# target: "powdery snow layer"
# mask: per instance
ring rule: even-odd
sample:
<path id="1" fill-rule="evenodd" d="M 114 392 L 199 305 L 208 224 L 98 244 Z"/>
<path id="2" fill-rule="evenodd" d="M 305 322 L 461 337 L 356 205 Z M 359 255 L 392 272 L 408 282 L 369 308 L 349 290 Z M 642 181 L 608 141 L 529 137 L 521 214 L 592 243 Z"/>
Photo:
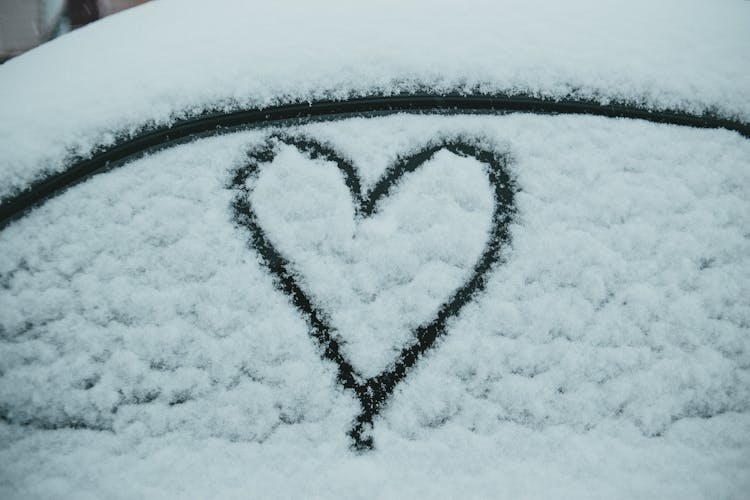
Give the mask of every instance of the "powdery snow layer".
<path id="1" fill-rule="evenodd" d="M 397 115 L 312 124 L 285 130 L 324 142 L 354 163 L 366 189 L 372 186 L 394 160 L 440 138 L 466 138 L 509 156 L 508 168 L 518 188 L 511 246 L 504 249 L 504 263 L 491 271 L 486 290 L 450 323 L 447 336 L 414 367 L 374 424 L 375 451 L 358 455 L 351 451 L 346 433 L 359 409 L 355 398 L 336 383 L 335 366 L 321 359 L 304 321 L 248 246 L 248 233 L 232 223 L 231 173 L 270 132 L 244 132 L 198 140 L 130 163 L 69 190 L 1 231 L 0 241 L 0 495 L 4 498 L 262 497 L 387 498 L 744 498 L 750 481 L 750 142 L 733 133 L 591 117 L 511 115 L 501 117 Z M 279 146 L 274 162 L 260 166 L 250 196 L 267 235 L 294 266 L 306 291 L 331 317 L 347 355 L 361 373 L 377 373 L 408 338 L 409 326 L 430 317 L 452 289 L 460 285 L 484 243 L 492 197 L 481 163 L 443 151 L 399 183 L 372 219 L 356 220 L 339 171 L 329 162 L 308 159 L 291 146 Z"/>
<path id="2" fill-rule="evenodd" d="M 161 0 L 112 16 L 64 36 L 0 66 L 0 199 L 8 197 L 42 175 L 63 170 L 75 155 L 87 155 L 97 146 L 110 144 L 118 134 L 128 134 L 149 123 L 166 124 L 177 116 L 190 115 L 206 109 L 235 109 L 330 98 L 409 91 L 504 93 L 524 93 L 557 98 L 572 96 L 600 101 L 621 100 L 653 108 L 672 108 L 698 113 L 709 111 L 750 122 L 750 3 L 742 0 L 612 0 L 541 1 L 475 0 L 458 3 L 441 0 L 354 2 L 344 0 L 251 2 L 240 0 Z"/>

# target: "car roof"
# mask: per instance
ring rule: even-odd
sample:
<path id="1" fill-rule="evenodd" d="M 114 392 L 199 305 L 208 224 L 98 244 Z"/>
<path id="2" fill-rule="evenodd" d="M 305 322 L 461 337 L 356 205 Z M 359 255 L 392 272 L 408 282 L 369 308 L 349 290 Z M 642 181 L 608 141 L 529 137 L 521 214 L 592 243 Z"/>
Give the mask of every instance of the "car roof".
<path id="1" fill-rule="evenodd" d="M 574 98 L 604 103 L 623 102 L 649 109 L 672 109 L 698 114 L 706 112 L 746 122 L 750 121 L 750 6 L 745 2 L 628 1 L 606 3 L 583 0 L 563 3 L 464 1 L 458 9 L 452 2 L 369 2 L 365 5 L 342 1 L 312 3 L 300 1 L 264 3 L 237 1 L 166 0 L 147 4 L 97 22 L 55 40 L 0 66 L 0 200 L 11 196 L 45 174 L 62 171 L 76 159 L 150 124 L 165 125 L 210 110 L 227 111 L 359 96 L 417 92 L 528 95 L 553 99 Z"/>

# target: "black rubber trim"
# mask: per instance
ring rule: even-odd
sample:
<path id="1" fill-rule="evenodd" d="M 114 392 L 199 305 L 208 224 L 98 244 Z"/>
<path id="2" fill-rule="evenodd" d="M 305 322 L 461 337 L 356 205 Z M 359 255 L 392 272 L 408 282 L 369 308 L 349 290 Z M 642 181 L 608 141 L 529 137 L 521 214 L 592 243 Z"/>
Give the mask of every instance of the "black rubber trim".
<path id="1" fill-rule="evenodd" d="M 238 128 L 262 126 L 288 121 L 326 120 L 346 115 L 384 114 L 400 112 L 495 113 L 522 112 L 526 113 L 579 114 L 647 120 L 652 122 L 703 128 L 722 128 L 736 132 L 750 139 L 750 124 L 710 114 L 698 115 L 672 110 L 655 111 L 625 103 L 602 104 L 592 101 L 569 99 L 558 100 L 522 95 L 401 94 L 400 95 L 363 97 L 340 101 L 325 100 L 307 103 L 283 105 L 264 109 L 254 109 L 225 113 L 208 113 L 179 121 L 173 125 L 146 129 L 134 137 L 122 139 L 115 145 L 95 153 L 91 158 L 74 161 L 69 169 L 36 182 L 20 193 L 0 203 L 0 229 L 46 199 L 75 184 L 120 162 L 153 149 L 184 141 L 197 136 L 231 131 Z"/>

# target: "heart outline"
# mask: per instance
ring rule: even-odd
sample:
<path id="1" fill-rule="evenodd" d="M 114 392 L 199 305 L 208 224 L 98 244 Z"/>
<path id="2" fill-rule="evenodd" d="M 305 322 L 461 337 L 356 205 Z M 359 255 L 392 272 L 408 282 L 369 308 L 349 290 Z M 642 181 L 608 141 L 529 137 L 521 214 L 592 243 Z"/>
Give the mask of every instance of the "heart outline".
<path id="1" fill-rule="evenodd" d="M 515 182 L 506 170 L 509 160 L 509 154 L 496 152 L 481 146 L 478 141 L 470 142 L 464 139 L 442 139 L 428 144 L 413 154 L 398 157 L 366 195 L 362 193 L 361 183 L 354 165 L 337 153 L 334 149 L 307 136 L 274 133 L 259 147 L 248 152 L 248 160 L 244 165 L 234 170 L 229 187 L 235 191 L 232 207 L 235 225 L 250 231 L 250 244 L 259 254 L 263 263 L 274 277 L 277 288 L 291 298 L 294 305 L 305 317 L 309 328 L 309 335 L 317 342 L 323 358 L 335 363 L 338 369 L 337 378 L 342 387 L 354 391 L 362 409 L 349 433 L 355 449 L 364 450 L 373 448 L 373 439 L 368 434 L 374 419 L 388 402 L 389 397 L 422 355 L 434 346 L 437 339 L 447 333 L 447 322 L 459 314 L 463 307 L 485 288 L 486 278 L 493 267 L 502 263 L 500 249 L 511 241 L 509 227 L 515 216 L 514 196 L 516 191 Z M 272 162 L 281 144 L 293 146 L 313 160 L 321 159 L 335 163 L 341 173 L 354 203 L 355 217 L 364 218 L 374 215 L 377 211 L 379 201 L 387 197 L 391 189 L 404 175 L 415 171 L 430 160 L 437 152 L 445 149 L 459 156 L 476 158 L 483 165 L 493 192 L 494 204 L 489 237 L 469 279 L 460 286 L 440 305 L 434 318 L 412 330 L 414 341 L 403 347 L 395 361 L 374 377 L 362 378 L 340 351 L 339 342 L 335 337 L 336 329 L 329 324 L 327 314 L 316 307 L 296 281 L 293 265 L 276 249 L 264 232 L 250 201 L 251 188 L 247 186 L 249 180 L 256 177 L 262 165 Z"/>

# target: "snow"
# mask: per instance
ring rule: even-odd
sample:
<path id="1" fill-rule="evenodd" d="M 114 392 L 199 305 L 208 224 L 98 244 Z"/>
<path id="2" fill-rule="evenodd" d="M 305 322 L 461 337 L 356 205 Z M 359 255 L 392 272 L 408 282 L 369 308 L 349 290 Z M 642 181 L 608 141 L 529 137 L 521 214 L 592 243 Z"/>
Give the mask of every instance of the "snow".
<path id="1" fill-rule="evenodd" d="M 739 0 L 611 0 L 539 1 L 475 0 L 458 4 L 446 0 L 353 2 L 343 0 L 251 2 L 240 0 L 159 0 L 107 18 L 55 40 L 0 66 L 0 199 L 6 198 L 47 173 L 62 171 L 73 159 L 151 124 L 163 124 L 210 108 L 227 110 L 360 95 L 419 91 L 493 93 L 524 93 L 555 98 L 570 96 L 605 102 L 620 100 L 652 108 L 671 108 L 697 113 L 708 111 L 750 122 L 750 3 Z"/>
<path id="2" fill-rule="evenodd" d="M 354 454 L 346 434 L 359 410 L 355 397 L 336 383 L 336 366 L 322 360 L 304 322 L 249 246 L 246 232 L 232 223 L 230 176 L 273 130 L 247 131 L 201 139 L 147 156 L 73 188 L 0 231 L 0 495 L 4 498 L 262 497 L 435 498 L 743 498 L 750 487 L 750 162 L 750 142 L 735 133 L 584 116 L 450 116 L 402 114 L 304 125 L 284 130 L 326 143 L 352 162 L 368 189 L 397 158 L 442 137 L 464 137 L 507 155 L 518 190 L 511 245 L 503 249 L 505 262 L 491 271 L 486 289 L 450 323 L 447 335 L 413 368 L 374 424 L 374 451 Z M 330 314 L 352 361 L 364 373 L 375 373 L 408 338 L 408 326 L 425 318 L 463 280 L 484 243 L 492 196 L 480 162 L 444 151 L 402 180 L 371 219 L 358 219 L 337 168 L 285 146 L 252 180 L 251 199 L 271 240 L 294 265 L 307 292 Z"/>

